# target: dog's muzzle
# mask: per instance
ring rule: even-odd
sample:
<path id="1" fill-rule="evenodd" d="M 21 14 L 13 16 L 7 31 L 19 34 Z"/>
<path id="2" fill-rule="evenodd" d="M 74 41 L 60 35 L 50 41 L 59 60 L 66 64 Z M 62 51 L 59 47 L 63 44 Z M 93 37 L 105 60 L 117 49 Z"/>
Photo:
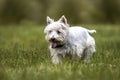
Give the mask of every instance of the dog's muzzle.
<path id="1" fill-rule="evenodd" d="M 61 43 L 54 38 L 51 38 L 50 40 L 51 44 L 51 47 L 54 48 L 60 48 L 64 46 L 65 45 L 58 44 Z"/>

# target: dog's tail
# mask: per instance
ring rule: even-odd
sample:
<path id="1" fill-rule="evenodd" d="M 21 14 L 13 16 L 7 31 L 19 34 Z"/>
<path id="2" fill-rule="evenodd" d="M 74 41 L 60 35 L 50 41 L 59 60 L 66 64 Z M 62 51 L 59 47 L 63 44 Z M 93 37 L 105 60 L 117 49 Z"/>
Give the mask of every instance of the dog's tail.
<path id="1" fill-rule="evenodd" d="M 89 34 L 97 33 L 96 32 L 96 30 L 87 30 Z"/>

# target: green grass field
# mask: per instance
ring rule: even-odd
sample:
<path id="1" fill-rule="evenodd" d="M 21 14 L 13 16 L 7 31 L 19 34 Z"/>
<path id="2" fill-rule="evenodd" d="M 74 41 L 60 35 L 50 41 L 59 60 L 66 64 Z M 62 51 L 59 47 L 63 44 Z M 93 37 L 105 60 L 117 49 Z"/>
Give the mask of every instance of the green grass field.
<path id="1" fill-rule="evenodd" d="M 33 25 L 22 25 L 16 26 L 18 25 L 14 25 L 10 26 L 0 26 L 0 80 L 120 80 L 120 25 L 81 25 L 83 26 L 90 29 L 96 29 L 97 33 L 93 35 L 96 41 L 96 46 L 97 50 L 96 54 L 92 57 L 92 59 L 91 63 L 87 64 L 86 64 L 79 62 L 67 60 L 64 60 L 62 64 L 57 65 L 53 65 L 50 60 L 50 56 L 48 48 L 48 45 L 44 38 L 44 36 L 45 36 L 43 32 L 44 28 L 43 26 Z"/>

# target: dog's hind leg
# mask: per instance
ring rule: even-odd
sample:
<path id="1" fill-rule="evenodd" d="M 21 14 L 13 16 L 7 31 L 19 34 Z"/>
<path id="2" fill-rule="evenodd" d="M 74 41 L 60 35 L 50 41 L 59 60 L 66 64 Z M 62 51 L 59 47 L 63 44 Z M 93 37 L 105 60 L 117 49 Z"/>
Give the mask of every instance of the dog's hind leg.
<path id="1" fill-rule="evenodd" d="M 83 61 L 87 63 L 89 63 L 91 58 L 94 52 L 95 53 L 96 52 L 95 45 L 91 45 L 87 47 L 84 51 L 84 56 Z"/>

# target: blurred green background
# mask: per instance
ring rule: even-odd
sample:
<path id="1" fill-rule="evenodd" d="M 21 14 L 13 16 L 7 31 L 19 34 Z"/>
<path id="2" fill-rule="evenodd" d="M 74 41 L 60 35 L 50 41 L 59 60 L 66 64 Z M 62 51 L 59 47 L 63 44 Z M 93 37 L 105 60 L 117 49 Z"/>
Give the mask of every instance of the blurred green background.
<path id="1" fill-rule="evenodd" d="M 6 24 L 15 23 L 17 24 L 22 23 L 27 21 L 28 22 L 34 22 L 40 24 L 45 24 L 45 20 L 47 15 L 55 19 L 57 19 L 63 15 L 65 15 L 66 16 L 70 23 L 75 24 L 85 24 L 85 23 L 89 24 L 93 24 L 97 23 L 102 24 L 106 23 L 108 24 L 110 23 L 115 24 L 119 24 L 120 20 L 120 0 L 0 0 L 0 24 Z"/>

